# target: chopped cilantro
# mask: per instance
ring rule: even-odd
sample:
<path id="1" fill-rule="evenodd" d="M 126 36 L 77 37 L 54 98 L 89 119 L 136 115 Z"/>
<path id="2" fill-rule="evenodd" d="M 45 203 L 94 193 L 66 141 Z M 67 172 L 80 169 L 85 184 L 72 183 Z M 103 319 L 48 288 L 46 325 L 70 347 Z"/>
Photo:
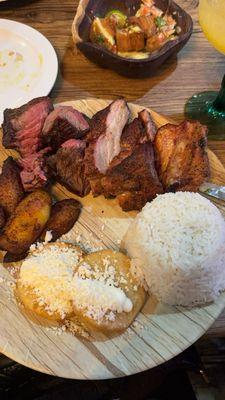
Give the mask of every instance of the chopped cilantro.
<path id="1" fill-rule="evenodd" d="M 103 42 L 105 41 L 103 36 L 99 34 L 99 35 L 96 36 L 96 41 L 101 44 L 105 43 Z"/>
<path id="2" fill-rule="evenodd" d="M 163 17 L 156 17 L 155 20 L 155 22 L 158 28 L 160 28 L 166 25 L 166 22 Z"/>

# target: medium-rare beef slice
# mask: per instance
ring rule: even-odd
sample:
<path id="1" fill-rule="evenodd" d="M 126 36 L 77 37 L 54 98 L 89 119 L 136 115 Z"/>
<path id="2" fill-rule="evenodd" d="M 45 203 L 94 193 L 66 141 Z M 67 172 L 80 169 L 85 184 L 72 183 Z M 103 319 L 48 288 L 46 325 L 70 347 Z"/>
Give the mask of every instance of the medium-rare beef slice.
<path id="1" fill-rule="evenodd" d="M 197 191 L 202 183 L 208 178 L 210 174 L 209 161 L 206 149 L 207 149 L 207 128 L 196 121 L 183 121 L 180 125 L 167 124 L 161 127 L 157 132 L 154 142 L 154 146 L 156 158 L 156 167 L 161 181 L 165 190 L 168 191 Z"/>
<path id="2" fill-rule="evenodd" d="M 105 177 L 101 178 L 101 183 L 105 197 L 118 196 L 119 201 L 121 206 L 124 211 L 135 210 L 139 210 L 145 205 L 147 201 L 150 201 L 155 198 L 157 194 L 163 193 L 163 189 L 158 177 L 155 167 L 153 144 L 149 140 L 148 142 L 138 145 L 130 156 L 122 160 L 122 162 L 109 170 Z"/>
<path id="3" fill-rule="evenodd" d="M 4 112 L 4 120 L 2 125 L 3 131 L 3 144 L 5 148 L 10 148 L 18 150 L 22 157 L 25 157 L 37 151 L 42 147 L 41 138 L 41 134 L 44 123 L 47 116 L 53 109 L 53 105 L 51 99 L 48 97 L 40 97 L 30 101 L 26 104 L 16 109 L 6 109 Z"/>
<path id="4" fill-rule="evenodd" d="M 61 144 L 68 140 L 73 138 L 76 139 L 84 138 L 89 130 L 88 118 L 74 108 L 70 106 L 58 106 L 48 115 L 45 121 L 42 132 L 42 139 L 45 145 L 49 146 L 55 151 L 59 148 Z"/>
<path id="5" fill-rule="evenodd" d="M 28 155 L 22 159 L 18 160 L 18 162 L 22 169 L 20 173 L 21 180 L 25 191 L 28 192 L 35 190 L 44 186 L 48 183 L 48 169 L 46 163 L 46 156 L 50 149 L 51 148 L 44 148 L 38 152 Z"/>
<path id="6" fill-rule="evenodd" d="M 119 154 L 113 159 L 109 166 L 108 171 L 113 168 L 117 165 L 121 163 L 125 158 L 130 156 L 138 145 L 148 142 L 150 140 L 152 141 L 155 135 L 157 129 L 154 122 L 151 117 L 150 113 L 146 110 L 142 110 L 142 111 L 138 113 L 138 118 L 136 118 L 130 123 L 126 125 L 122 133 L 120 142 L 121 150 Z"/>
<path id="7" fill-rule="evenodd" d="M 121 151 L 120 141 L 123 130 L 129 118 L 130 112 L 126 102 L 124 99 L 117 99 L 107 107 L 96 114 L 91 121 L 91 128 L 87 139 L 89 144 L 85 152 L 85 156 L 84 160 L 85 164 L 85 172 L 90 182 L 93 195 L 98 195 L 100 191 L 99 179 L 105 174 L 111 162 Z M 96 194 L 96 186 L 99 188 Z"/>
<path id="8" fill-rule="evenodd" d="M 18 204 L 24 196 L 24 192 L 20 176 L 20 169 L 16 162 L 12 157 L 8 157 L 3 163 L 2 172 L 0 176 L 0 205 L 3 209 L 6 217 L 7 218 L 12 214 Z"/>
<path id="9" fill-rule="evenodd" d="M 51 174 L 65 186 L 71 191 L 78 195 L 82 197 L 86 195 L 90 192 L 90 188 L 89 181 L 85 175 L 84 160 L 85 149 L 86 145 L 85 141 L 73 139 L 71 139 L 66 142 L 58 149 L 57 153 L 53 155 L 48 158 L 47 163 L 50 169 Z"/>

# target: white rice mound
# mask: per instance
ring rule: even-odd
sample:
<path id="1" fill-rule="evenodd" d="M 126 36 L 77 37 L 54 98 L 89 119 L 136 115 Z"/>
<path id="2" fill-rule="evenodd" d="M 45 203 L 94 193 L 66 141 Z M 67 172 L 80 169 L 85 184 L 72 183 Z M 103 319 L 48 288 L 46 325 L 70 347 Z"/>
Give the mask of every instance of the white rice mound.
<path id="1" fill-rule="evenodd" d="M 225 222 L 219 210 L 208 200 L 197 193 L 185 192 L 178 192 L 159 195 L 152 203 L 147 203 L 131 224 L 124 238 L 124 246 L 132 260 L 142 268 L 150 292 L 156 296 L 158 300 L 171 305 L 194 306 L 214 301 L 221 291 L 225 290 Z"/>

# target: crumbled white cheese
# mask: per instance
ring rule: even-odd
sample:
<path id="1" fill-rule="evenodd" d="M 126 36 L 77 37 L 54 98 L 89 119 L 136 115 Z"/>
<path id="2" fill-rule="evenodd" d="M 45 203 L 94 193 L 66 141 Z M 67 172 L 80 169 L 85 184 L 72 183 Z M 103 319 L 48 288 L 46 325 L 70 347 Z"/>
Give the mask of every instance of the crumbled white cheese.
<path id="1" fill-rule="evenodd" d="M 74 268 L 77 264 L 79 262 L 80 254 L 75 248 L 60 248 L 55 245 L 48 247 L 43 247 L 42 252 L 32 253 L 22 264 L 20 271 L 19 279 L 21 284 L 32 288 L 40 305 L 45 306 L 46 311 L 51 315 L 55 312 L 59 313 L 63 319 L 66 315 L 66 314 L 72 311 L 71 300 L 68 294 L 70 289 L 70 284 L 73 278 Z"/>
<path id="2" fill-rule="evenodd" d="M 88 316 L 92 318 L 97 321 L 101 321 L 107 312 L 110 311 L 119 313 L 126 312 L 130 312 L 133 306 L 131 301 L 121 289 L 114 286 L 110 286 L 105 282 L 99 280 L 85 279 L 80 278 L 77 274 L 75 274 L 72 285 L 72 291 L 73 301 L 75 308 L 84 312 Z"/>
<path id="3" fill-rule="evenodd" d="M 53 237 L 52 235 L 52 231 L 46 231 L 44 242 L 44 244 L 45 244 L 51 241 Z"/>

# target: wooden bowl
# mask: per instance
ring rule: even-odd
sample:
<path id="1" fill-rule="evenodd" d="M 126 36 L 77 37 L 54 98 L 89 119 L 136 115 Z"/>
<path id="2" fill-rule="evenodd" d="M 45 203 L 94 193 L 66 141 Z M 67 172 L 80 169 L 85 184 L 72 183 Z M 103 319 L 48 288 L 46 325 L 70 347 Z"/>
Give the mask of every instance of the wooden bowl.
<path id="1" fill-rule="evenodd" d="M 134 15 L 140 4 L 140 0 L 81 0 L 78 6 L 76 15 L 72 27 L 72 33 L 74 42 L 79 50 L 90 60 L 104 68 L 109 68 L 122 75 L 135 78 L 140 78 L 149 76 L 158 69 L 159 66 L 164 63 L 167 58 L 178 53 L 190 38 L 193 28 L 193 22 L 191 17 L 181 8 L 175 3 L 171 1 L 170 12 L 176 20 L 182 31 L 175 40 L 168 42 L 157 51 L 153 52 L 148 58 L 139 60 L 126 58 L 121 57 L 113 53 L 97 44 L 90 42 L 89 35 L 91 24 L 94 16 L 104 17 L 107 12 L 113 9 L 119 9 L 127 15 Z M 155 0 L 156 6 L 166 12 L 168 0 Z"/>

